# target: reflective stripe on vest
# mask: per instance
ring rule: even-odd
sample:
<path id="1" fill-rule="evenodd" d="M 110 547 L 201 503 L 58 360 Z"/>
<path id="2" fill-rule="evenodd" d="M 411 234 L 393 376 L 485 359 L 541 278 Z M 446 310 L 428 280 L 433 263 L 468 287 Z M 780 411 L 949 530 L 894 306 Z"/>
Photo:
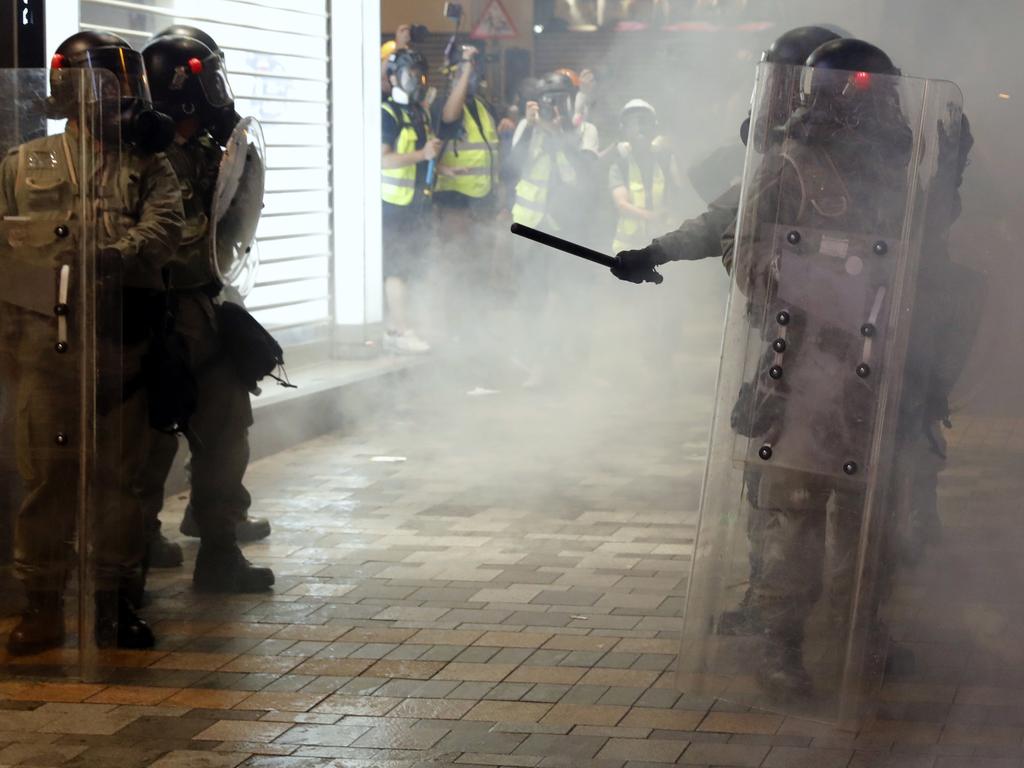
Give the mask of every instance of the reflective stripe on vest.
<path id="1" fill-rule="evenodd" d="M 636 207 L 657 212 L 664 208 L 666 183 L 664 172 L 659 163 L 655 162 L 652 183 L 652 205 L 648 205 L 647 194 L 641 170 L 631 156 L 628 160 L 628 182 L 627 186 L 629 202 Z M 619 210 L 619 220 L 614 245 L 616 251 L 644 248 L 651 241 L 648 232 L 647 221 L 626 211 Z"/>
<path id="2" fill-rule="evenodd" d="M 437 176 L 437 191 L 457 192 L 473 198 L 483 198 L 492 191 L 496 156 L 499 145 L 499 139 L 492 116 L 482 101 L 476 97 L 475 103 L 480 125 L 473 117 L 467 105 L 463 108 L 464 140 L 450 141 L 440 163 L 448 167 L 461 170 L 457 176 Z"/>
<path id="3" fill-rule="evenodd" d="M 513 220 L 517 223 L 535 228 L 545 216 L 551 179 L 552 155 L 542 149 L 538 140 L 531 150 L 531 158 L 528 169 L 516 186 L 516 198 L 512 213 Z M 561 180 L 569 184 L 575 183 L 576 178 L 575 170 L 562 151 L 555 155 Z"/>
<path id="4" fill-rule="evenodd" d="M 381 187 L 383 201 L 400 206 L 408 206 L 414 202 L 416 187 L 417 163 L 398 168 L 382 170 Z M 401 128 L 393 152 L 400 155 L 414 152 L 417 148 L 418 136 L 415 127 L 402 110 L 398 110 L 390 104 L 384 103 L 381 108 L 392 116 Z M 429 128 L 427 132 L 429 140 Z"/>

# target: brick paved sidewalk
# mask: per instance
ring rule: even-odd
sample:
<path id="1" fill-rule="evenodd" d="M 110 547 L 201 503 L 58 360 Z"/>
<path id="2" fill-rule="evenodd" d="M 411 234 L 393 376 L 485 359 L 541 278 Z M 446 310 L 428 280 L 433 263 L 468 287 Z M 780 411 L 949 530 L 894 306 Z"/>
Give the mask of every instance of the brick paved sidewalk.
<path id="1" fill-rule="evenodd" d="M 695 523 L 709 402 L 657 406 L 647 397 L 628 398 L 599 417 L 575 400 L 538 395 L 496 395 L 401 412 L 373 431 L 322 438 L 253 466 L 248 479 L 259 514 L 273 518 L 274 535 L 246 552 L 253 561 L 272 564 L 280 577 L 272 595 L 212 599 L 191 593 L 188 568 L 153 574 L 151 616 L 161 642 L 154 652 L 107 654 L 102 685 L 44 681 L 67 654 L 6 661 L 14 675 L 0 683 L 0 766 L 255 766 L 291 768 L 322 766 L 591 766 L 627 768 L 668 764 L 781 768 L 1004 768 L 1024 766 L 1024 693 L 1008 688 L 917 683 L 891 688 L 885 717 L 856 733 L 713 702 L 676 691 L 672 670 Z M 986 481 L 959 475 L 955 488 L 981 494 Z M 179 498 L 165 516 L 165 530 L 175 530 L 183 502 Z M 187 541 L 187 567 L 197 546 Z"/>

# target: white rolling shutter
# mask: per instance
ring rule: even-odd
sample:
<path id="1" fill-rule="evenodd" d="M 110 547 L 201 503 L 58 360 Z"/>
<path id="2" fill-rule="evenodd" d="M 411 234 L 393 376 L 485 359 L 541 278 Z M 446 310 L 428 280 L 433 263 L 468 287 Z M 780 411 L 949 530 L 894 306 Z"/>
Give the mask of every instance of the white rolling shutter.
<path id="1" fill-rule="evenodd" d="M 330 322 L 330 229 L 331 225 L 328 38 L 328 0 L 150 0 L 144 3 L 121 0 L 81 0 L 81 28 L 115 31 L 140 49 L 153 34 L 175 23 L 189 24 L 206 30 L 224 50 L 239 114 L 256 116 L 263 124 L 267 146 L 268 176 L 264 214 L 257 234 L 262 265 L 256 285 L 246 302 L 251 312 L 270 329 L 294 328 L 286 337 L 293 341 L 304 341 Z"/>

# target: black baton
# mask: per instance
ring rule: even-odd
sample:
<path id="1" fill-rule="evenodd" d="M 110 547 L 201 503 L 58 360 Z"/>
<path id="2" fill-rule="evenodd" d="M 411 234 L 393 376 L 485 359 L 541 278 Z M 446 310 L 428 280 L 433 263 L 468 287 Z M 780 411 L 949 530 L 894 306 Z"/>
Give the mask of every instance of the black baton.
<path id="1" fill-rule="evenodd" d="M 620 265 L 617 259 L 586 247 L 521 224 L 513 223 L 511 227 L 511 233 L 531 240 L 538 243 L 573 255 L 611 269 Z"/>

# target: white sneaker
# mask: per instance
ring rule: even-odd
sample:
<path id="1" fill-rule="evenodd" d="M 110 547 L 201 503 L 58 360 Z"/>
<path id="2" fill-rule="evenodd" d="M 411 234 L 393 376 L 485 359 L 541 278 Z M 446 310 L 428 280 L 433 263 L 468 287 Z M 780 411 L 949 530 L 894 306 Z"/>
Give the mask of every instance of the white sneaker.
<path id="1" fill-rule="evenodd" d="M 383 347 L 385 351 L 401 354 L 424 354 L 431 350 L 431 346 L 421 339 L 412 331 L 407 331 L 401 334 L 389 332 L 385 334 L 383 341 Z"/>

